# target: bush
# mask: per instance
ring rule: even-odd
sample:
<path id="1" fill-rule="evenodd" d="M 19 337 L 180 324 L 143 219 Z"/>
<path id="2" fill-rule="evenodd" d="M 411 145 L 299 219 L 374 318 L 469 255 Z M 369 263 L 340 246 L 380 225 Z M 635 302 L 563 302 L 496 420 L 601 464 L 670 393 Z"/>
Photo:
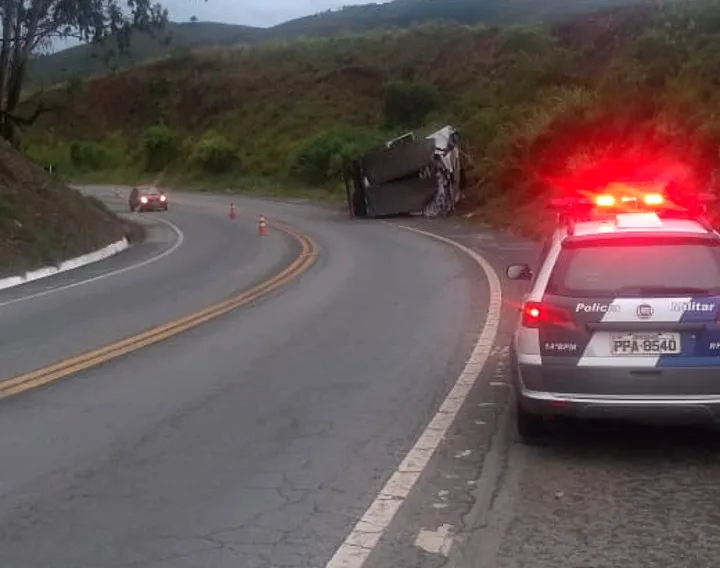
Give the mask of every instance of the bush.
<path id="1" fill-rule="evenodd" d="M 73 140 L 70 146 L 70 159 L 72 164 L 77 167 L 84 170 L 100 170 L 108 166 L 110 161 L 110 155 L 106 148 L 101 144 L 95 141 Z"/>
<path id="2" fill-rule="evenodd" d="M 436 89 L 428 84 L 416 81 L 395 81 L 386 85 L 384 105 L 384 115 L 385 123 L 390 127 L 399 127 L 409 129 L 414 129 L 422 126 L 430 113 L 439 109 L 441 99 Z"/>
<path id="3" fill-rule="evenodd" d="M 312 185 L 322 185 L 331 181 L 340 179 L 342 172 L 342 164 L 346 158 L 354 158 L 373 146 L 381 142 L 382 138 L 376 133 L 357 128 L 341 126 L 327 130 L 308 140 L 301 145 L 295 156 L 290 169 L 290 173 L 302 181 Z"/>
<path id="4" fill-rule="evenodd" d="M 235 146 L 225 137 L 213 132 L 205 134 L 201 140 L 194 146 L 194 155 L 193 160 L 205 171 L 211 173 L 224 173 L 237 166 L 239 162 L 239 160 Z"/>
<path id="5" fill-rule="evenodd" d="M 145 166 L 147 170 L 156 171 L 165 168 L 177 157 L 179 145 L 177 136 L 171 129 L 163 125 L 156 125 L 147 129 L 143 136 L 142 141 L 145 157 Z"/>

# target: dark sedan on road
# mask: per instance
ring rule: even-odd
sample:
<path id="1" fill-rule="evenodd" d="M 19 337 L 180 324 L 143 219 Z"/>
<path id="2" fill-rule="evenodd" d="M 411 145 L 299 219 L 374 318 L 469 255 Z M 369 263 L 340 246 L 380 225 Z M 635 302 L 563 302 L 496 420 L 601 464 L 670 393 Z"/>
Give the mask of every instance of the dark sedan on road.
<path id="1" fill-rule="evenodd" d="M 168 211 L 168 198 L 166 193 L 154 187 L 148 186 L 140 186 L 132 188 L 129 198 L 129 208 L 131 212 L 154 211 Z"/>

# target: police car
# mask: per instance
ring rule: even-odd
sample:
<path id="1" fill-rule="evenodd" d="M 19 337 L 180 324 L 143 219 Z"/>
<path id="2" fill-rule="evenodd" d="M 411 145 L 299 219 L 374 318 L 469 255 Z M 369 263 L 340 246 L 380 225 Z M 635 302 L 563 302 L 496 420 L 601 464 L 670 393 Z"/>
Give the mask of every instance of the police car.
<path id="1" fill-rule="evenodd" d="M 517 429 L 522 441 L 529 444 L 547 440 L 555 416 L 598 418 L 661 419 L 716 420 L 720 415 L 720 236 L 702 214 L 712 196 L 697 196 L 680 204 L 661 192 L 612 193 L 553 201 L 558 212 L 558 226 L 543 248 L 536 273 L 523 263 L 509 266 L 506 273 L 510 280 L 530 280 L 530 289 L 523 299 L 520 321 L 511 346 L 513 379 L 517 395 Z"/>

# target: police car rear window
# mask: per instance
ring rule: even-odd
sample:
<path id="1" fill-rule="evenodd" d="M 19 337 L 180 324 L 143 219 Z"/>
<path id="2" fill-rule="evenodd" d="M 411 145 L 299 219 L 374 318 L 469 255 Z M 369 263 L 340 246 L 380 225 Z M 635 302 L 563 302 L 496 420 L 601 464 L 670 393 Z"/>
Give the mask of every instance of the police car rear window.
<path id="1" fill-rule="evenodd" d="M 577 297 L 634 297 L 718 294 L 720 290 L 720 247 L 698 242 L 679 241 L 675 244 L 665 241 L 662 245 L 650 242 L 646 244 L 635 242 L 630 245 L 622 243 L 571 247 L 562 250 L 549 281 L 547 292 L 554 295 Z"/>

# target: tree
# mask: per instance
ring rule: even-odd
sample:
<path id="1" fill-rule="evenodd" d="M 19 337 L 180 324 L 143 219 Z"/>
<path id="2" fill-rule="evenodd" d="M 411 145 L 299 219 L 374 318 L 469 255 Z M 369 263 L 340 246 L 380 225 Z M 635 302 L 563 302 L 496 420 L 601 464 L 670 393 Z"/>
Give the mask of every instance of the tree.
<path id="1" fill-rule="evenodd" d="M 71 38 L 85 42 L 99 43 L 111 37 L 115 38 L 121 51 L 126 51 L 129 46 L 131 34 L 134 30 L 150 32 L 163 27 L 168 19 L 167 10 L 151 0 L 0 0 L 0 19 L 2 36 L 0 40 L 0 136 L 16 145 L 19 145 L 18 128 L 33 123 L 40 115 L 54 109 L 39 101 L 31 116 L 19 116 L 18 109 L 29 58 L 34 54 L 48 50 L 58 40 Z"/>

